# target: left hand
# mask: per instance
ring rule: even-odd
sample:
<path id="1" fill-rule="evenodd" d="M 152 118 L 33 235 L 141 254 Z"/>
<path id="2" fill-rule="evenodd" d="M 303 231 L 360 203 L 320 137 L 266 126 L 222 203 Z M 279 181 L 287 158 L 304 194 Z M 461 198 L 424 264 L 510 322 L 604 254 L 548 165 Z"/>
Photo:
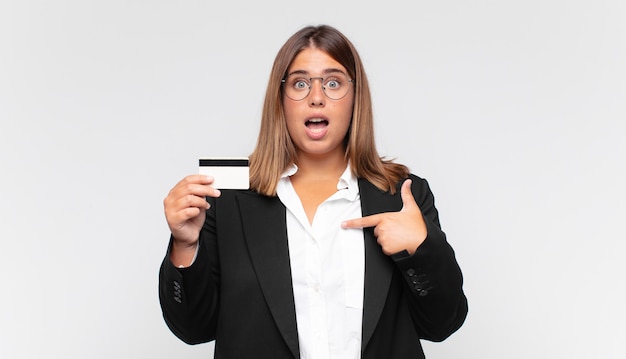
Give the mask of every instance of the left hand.
<path id="1" fill-rule="evenodd" d="M 374 234 L 385 255 L 390 255 L 407 250 L 411 256 L 424 241 L 427 235 L 427 229 L 421 211 L 414 198 L 411 191 L 411 185 L 412 181 L 409 179 L 402 184 L 401 191 L 401 195 L 403 206 L 399 212 L 386 212 L 349 220 L 342 223 L 342 228 L 359 228 L 374 227 Z"/>

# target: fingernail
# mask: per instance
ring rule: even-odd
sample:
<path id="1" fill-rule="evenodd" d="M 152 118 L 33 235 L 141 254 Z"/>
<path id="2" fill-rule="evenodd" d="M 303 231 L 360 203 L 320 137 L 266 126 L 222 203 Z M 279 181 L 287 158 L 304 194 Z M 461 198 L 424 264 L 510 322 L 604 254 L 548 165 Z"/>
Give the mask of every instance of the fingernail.
<path id="1" fill-rule="evenodd" d="M 218 189 L 214 189 L 214 193 L 216 196 L 220 196 L 221 195 L 221 191 Z"/>

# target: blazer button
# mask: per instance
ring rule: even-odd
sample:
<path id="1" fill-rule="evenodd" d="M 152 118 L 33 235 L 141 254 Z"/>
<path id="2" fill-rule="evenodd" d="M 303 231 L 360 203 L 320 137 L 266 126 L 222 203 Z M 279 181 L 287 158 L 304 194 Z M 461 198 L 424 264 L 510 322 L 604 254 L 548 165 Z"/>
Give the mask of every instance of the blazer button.
<path id="1" fill-rule="evenodd" d="M 411 268 L 406 271 L 408 272 L 406 272 L 409 277 L 411 277 L 415 275 L 415 270 L 412 268 Z"/>
<path id="2" fill-rule="evenodd" d="M 182 303 L 182 291 L 180 283 L 178 281 L 174 281 L 173 286 L 173 292 L 174 300 L 179 303 Z"/>
<path id="3" fill-rule="evenodd" d="M 429 288 L 425 289 L 424 288 L 420 282 L 419 284 L 415 285 L 414 288 L 418 294 L 418 295 L 422 297 L 427 295 L 428 293 Z"/>

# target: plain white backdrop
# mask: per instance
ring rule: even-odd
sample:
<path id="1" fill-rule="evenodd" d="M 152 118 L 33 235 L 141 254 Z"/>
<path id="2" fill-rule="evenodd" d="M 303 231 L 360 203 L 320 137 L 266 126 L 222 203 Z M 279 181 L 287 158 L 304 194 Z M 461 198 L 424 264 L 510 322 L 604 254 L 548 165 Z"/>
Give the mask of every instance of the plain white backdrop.
<path id="1" fill-rule="evenodd" d="M 370 2 L 341 0 L 240 2 L 137 0 L 84 1 L 0 0 L 0 358 L 212 358 L 212 343 L 189 347 L 173 336 L 163 322 L 157 296 L 158 269 L 169 238 L 161 203 L 170 188 L 183 176 L 197 171 L 198 156 L 247 156 L 254 147 L 267 79 L 275 54 L 286 39 L 303 25 L 327 23 L 343 31 L 354 43 L 363 58 L 373 89 L 379 152 L 406 164 L 417 174 L 430 180 L 442 223 L 463 270 L 470 311 L 465 325 L 444 343 L 424 343 L 427 358 L 517 359 L 528 358 L 624 358 L 626 329 L 624 252 L 626 207 L 626 2 L 620 0 L 400 1 Z"/>

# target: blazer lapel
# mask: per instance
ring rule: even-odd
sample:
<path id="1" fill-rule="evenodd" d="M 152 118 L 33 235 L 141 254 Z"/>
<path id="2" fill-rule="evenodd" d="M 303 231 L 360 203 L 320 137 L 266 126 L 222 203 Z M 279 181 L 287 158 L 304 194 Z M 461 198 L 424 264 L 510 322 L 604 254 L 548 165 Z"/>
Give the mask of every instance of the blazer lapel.
<path id="1" fill-rule="evenodd" d="M 375 238 L 372 227 L 368 228 L 364 228 L 365 260 L 364 301 L 362 332 L 362 349 L 364 349 L 369 341 L 376 327 L 384 306 L 388 292 L 394 268 L 391 260 L 382 251 Z M 402 205 L 401 199 L 399 195 L 392 196 L 387 192 L 383 192 L 367 181 L 359 178 L 359 186 L 361 199 L 362 215 L 366 216 L 382 212 L 399 211 Z"/>
<path id="2" fill-rule="evenodd" d="M 299 350 L 295 310 L 288 247 L 286 225 L 286 209 L 277 197 L 267 197 L 251 192 L 240 192 L 237 196 L 244 226 L 245 239 L 248 246 L 251 259 L 264 295 L 275 321 L 284 339 L 295 358 L 299 358 Z"/>

